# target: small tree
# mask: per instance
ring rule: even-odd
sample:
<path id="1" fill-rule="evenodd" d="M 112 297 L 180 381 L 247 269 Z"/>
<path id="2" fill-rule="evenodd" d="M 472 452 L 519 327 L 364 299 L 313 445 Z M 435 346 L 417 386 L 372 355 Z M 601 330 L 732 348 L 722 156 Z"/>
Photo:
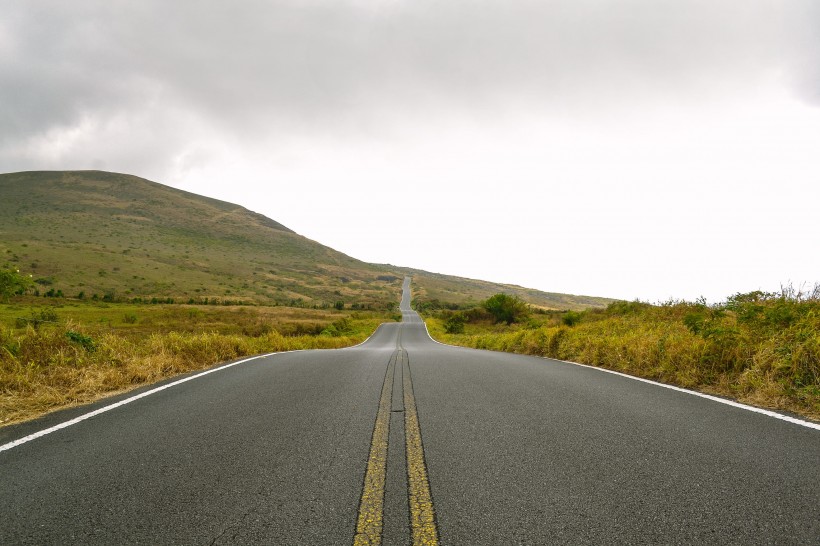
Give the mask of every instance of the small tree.
<path id="1" fill-rule="evenodd" d="M 33 286 L 33 282 L 30 276 L 20 274 L 19 270 L 13 269 L 0 269 L 0 300 L 7 301 L 12 295 L 22 295 Z"/>
<path id="2" fill-rule="evenodd" d="M 493 317 L 496 323 L 503 322 L 510 324 L 521 321 L 529 315 L 529 309 L 527 303 L 515 296 L 500 293 L 491 297 L 484 302 L 483 306 Z"/>

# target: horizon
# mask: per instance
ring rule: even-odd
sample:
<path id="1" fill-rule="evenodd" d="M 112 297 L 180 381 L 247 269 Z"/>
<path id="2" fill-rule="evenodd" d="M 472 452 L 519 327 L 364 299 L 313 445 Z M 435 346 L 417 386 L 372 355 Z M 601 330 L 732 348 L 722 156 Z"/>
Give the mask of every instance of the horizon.
<path id="1" fill-rule="evenodd" d="M 41 0 L 9 7 L 0 47 L 0 117 L 0 171 L 101 170 L 127 173 L 190 192 L 234 203 L 273 219 L 304 236 L 360 260 L 561 293 L 653 302 L 703 297 L 717 303 L 736 293 L 810 287 L 820 280 L 820 257 L 813 250 L 820 223 L 814 210 L 820 199 L 820 158 L 815 150 L 820 128 L 820 63 L 816 23 L 820 7 L 807 0 L 777 6 L 766 2 L 668 5 L 633 0 L 619 6 L 588 6 L 564 1 L 542 5 L 525 1 L 472 4 L 366 0 L 282 2 L 252 6 L 147 3 L 112 8 L 101 2 L 86 0 L 66 5 Z"/>

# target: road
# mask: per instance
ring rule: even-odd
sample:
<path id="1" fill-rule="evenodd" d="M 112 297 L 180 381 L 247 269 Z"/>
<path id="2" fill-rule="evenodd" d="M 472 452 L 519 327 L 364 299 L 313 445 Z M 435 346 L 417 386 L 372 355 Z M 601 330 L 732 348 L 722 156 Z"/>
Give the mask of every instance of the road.
<path id="1" fill-rule="evenodd" d="M 405 282 L 401 323 L 384 324 L 366 343 L 349 349 L 275 354 L 224 367 L 87 418 L 88 412 L 130 399 L 132 393 L 0 431 L 0 523 L 0 544 L 368 544 L 436 544 L 767 543 L 820 544 L 820 431 L 602 371 L 548 359 L 449 347 L 431 341 L 419 316 L 409 309 L 409 290 Z M 33 434 L 75 418 L 75 424 L 26 441 Z"/>

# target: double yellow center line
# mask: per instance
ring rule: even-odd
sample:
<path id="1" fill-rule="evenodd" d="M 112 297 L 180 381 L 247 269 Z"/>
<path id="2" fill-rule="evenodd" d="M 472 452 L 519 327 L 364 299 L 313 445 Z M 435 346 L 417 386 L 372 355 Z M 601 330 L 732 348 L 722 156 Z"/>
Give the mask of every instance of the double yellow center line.
<path id="1" fill-rule="evenodd" d="M 373 434 L 358 516 L 354 546 L 377 545 L 381 543 L 383 527 L 384 495 L 393 386 L 393 378 L 397 368 L 401 368 L 404 408 L 405 440 L 405 451 L 407 467 L 408 499 L 413 545 L 438 545 L 439 541 L 421 437 L 407 354 L 403 349 L 398 349 L 391 358 L 386 372 Z"/>

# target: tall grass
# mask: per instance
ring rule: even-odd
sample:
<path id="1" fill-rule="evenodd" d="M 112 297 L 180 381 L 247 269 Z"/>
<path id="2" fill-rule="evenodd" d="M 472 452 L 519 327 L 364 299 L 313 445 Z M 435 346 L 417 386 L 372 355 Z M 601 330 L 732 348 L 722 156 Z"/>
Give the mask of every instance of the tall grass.
<path id="1" fill-rule="evenodd" d="M 544 356 L 583 363 L 733 398 L 749 404 L 795 412 L 815 419 L 820 418 L 820 288 L 804 294 L 789 287 L 778 293 L 755 292 L 736 295 L 717 305 L 708 305 L 704 302 L 673 302 L 657 305 L 635 302 L 615 302 L 606 309 L 573 313 L 569 320 L 557 313 L 523 324 L 506 327 L 484 323 L 467 324 L 463 334 L 448 334 L 445 330 L 446 315 L 428 318 L 431 334 L 440 341 L 470 347 Z"/>
<path id="2" fill-rule="evenodd" d="M 336 348 L 353 345 L 365 340 L 385 318 L 371 317 L 356 319 L 343 318 L 329 325 L 319 335 L 284 335 L 274 328 L 267 328 L 255 335 L 209 331 L 160 331 L 140 335 L 68 320 L 46 325 L 0 328 L 0 426 L 32 417 L 54 409 L 91 401 L 102 396 L 248 355 L 286 350 Z"/>

